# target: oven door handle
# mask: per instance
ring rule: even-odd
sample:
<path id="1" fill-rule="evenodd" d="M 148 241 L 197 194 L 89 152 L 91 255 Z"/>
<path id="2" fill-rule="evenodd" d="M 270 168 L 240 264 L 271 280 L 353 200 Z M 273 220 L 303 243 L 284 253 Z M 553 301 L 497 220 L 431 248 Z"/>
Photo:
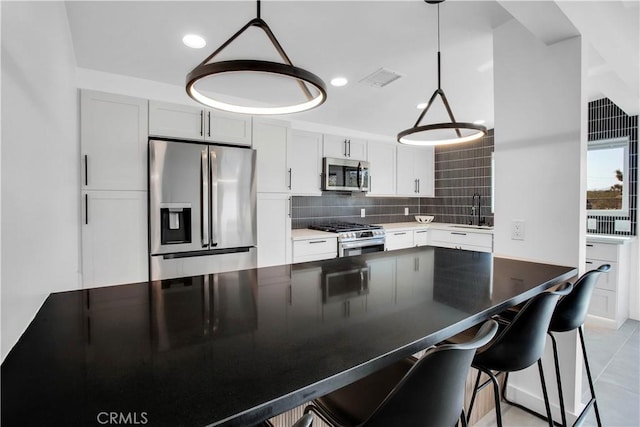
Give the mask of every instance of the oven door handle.
<path id="1" fill-rule="evenodd" d="M 346 242 L 340 244 L 343 249 L 350 249 L 370 246 L 385 245 L 385 238 L 377 238 L 375 239 L 370 239 L 352 242 Z"/>

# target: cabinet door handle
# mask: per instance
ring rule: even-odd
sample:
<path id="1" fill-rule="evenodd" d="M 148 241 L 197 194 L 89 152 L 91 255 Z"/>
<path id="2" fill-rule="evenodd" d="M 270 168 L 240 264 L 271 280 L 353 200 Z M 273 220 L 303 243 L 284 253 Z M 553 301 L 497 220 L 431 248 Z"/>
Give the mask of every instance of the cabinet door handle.
<path id="1" fill-rule="evenodd" d="M 208 115 L 208 137 L 211 137 L 211 113 L 209 110 Z"/>
<path id="2" fill-rule="evenodd" d="M 397 232 L 395 233 L 393 234 L 395 235 L 406 235 L 406 232 Z"/>
<path id="3" fill-rule="evenodd" d="M 314 241 L 310 241 L 307 243 L 312 244 L 321 243 L 325 243 L 328 241 L 324 240 L 318 240 Z"/>
<path id="4" fill-rule="evenodd" d="M 348 140 L 348 157 L 351 157 L 351 142 L 352 141 Z"/>
<path id="5" fill-rule="evenodd" d="M 85 186 L 88 186 L 88 155 L 85 154 L 84 157 L 85 168 L 84 173 Z"/>
<path id="6" fill-rule="evenodd" d="M 343 143 L 344 147 L 344 157 L 347 157 L 347 140 L 345 139 Z"/>
<path id="7" fill-rule="evenodd" d="M 585 261 L 586 264 L 593 264 L 593 262 L 591 261 Z"/>
<path id="8" fill-rule="evenodd" d="M 420 193 L 420 179 L 417 179 L 417 192 Z"/>
<path id="9" fill-rule="evenodd" d="M 292 168 L 289 168 L 288 170 L 289 180 L 288 189 L 291 190 L 292 188 Z"/>
<path id="10" fill-rule="evenodd" d="M 204 113 L 202 109 L 200 112 L 201 125 L 200 123 L 200 136 L 203 136 L 204 134 L 204 120 L 203 115 Z"/>
<path id="11" fill-rule="evenodd" d="M 292 215 L 292 200 L 290 196 L 288 199 L 289 206 L 289 210 L 288 214 L 291 219 Z"/>
<path id="12" fill-rule="evenodd" d="M 424 230 L 418 230 L 420 231 L 415 231 L 416 234 L 422 233 L 426 233 L 428 231 Z"/>
<path id="13" fill-rule="evenodd" d="M 586 244 L 587 247 L 594 247 L 594 245 L 592 244 Z"/>
<path id="14" fill-rule="evenodd" d="M 464 236 L 468 235 L 466 233 L 458 232 L 451 232 L 451 234 L 456 235 L 460 235 Z"/>
<path id="15" fill-rule="evenodd" d="M 85 193 L 85 225 L 88 225 L 88 194 Z"/>

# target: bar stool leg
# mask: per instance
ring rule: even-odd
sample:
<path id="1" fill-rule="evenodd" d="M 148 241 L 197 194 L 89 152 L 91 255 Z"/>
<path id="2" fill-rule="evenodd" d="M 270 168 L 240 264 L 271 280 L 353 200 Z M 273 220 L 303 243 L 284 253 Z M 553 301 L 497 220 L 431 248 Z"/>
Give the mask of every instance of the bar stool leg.
<path id="1" fill-rule="evenodd" d="M 551 412 L 548 395 L 545 382 L 543 368 L 541 359 L 538 359 L 538 365 L 543 394 L 547 416 L 547 419 L 550 427 L 554 427 L 554 423 Z"/>
<path id="2" fill-rule="evenodd" d="M 471 415 L 475 401 L 476 395 L 479 387 L 481 375 L 482 375 L 482 371 L 478 369 L 478 373 L 474 387 L 468 410 L 466 418 L 467 423 L 471 422 L 470 421 Z"/>
<path id="3" fill-rule="evenodd" d="M 553 351 L 555 370 L 556 376 L 558 393 L 559 397 L 559 402 L 562 420 L 562 426 L 566 427 L 567 425 L 563 395 L 563 392 L 559 367 L 559 361 L 557 348 L 557 344 L 556 340 L 554 336 L 550 331 L 548 334 L 551 338 Z"/>
<path id="4" fill-rule="evenodd" d="M 595 413 L 598 427 L 602 427 L 602 425 L 598 407 L 594 388 L 590 369 L 589 365 L 588 360 L 584 338 L 583 331 L 583 326 L 581 325 L 578 329 L 580 337 L 583 354 L 585 366 L 591 394 Z M 577 420 L 579 421 L 581 417 Z"/>

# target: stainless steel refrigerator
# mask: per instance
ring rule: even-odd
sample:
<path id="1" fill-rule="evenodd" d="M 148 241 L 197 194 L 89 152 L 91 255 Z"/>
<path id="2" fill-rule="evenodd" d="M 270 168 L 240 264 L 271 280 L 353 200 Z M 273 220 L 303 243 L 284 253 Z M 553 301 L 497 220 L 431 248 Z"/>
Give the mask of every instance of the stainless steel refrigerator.
<path id="1" fill-rule="evenodd" d="M 185 142 L 153 139 L 149 141 L 149 208 L 150 276 L 152 280 L 183 277 L 256 267 L 256 208 L 255 149 Z"/>

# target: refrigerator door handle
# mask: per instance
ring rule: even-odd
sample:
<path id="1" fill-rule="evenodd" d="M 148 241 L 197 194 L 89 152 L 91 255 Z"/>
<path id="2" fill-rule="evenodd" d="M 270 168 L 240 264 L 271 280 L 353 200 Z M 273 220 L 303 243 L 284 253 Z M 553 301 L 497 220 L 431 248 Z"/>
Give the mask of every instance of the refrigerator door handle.
<path id="1" fill-rule="evenodd" d="M 209 195 L 210 212 L 211 226 L 210 225 L 211 234 L 210 243 L 212 247 L 216 247 L 218 245 L 216 231 L 218 223 L 217 210 L 217 206 L 216 206 L 218 194 L 218 175 L 217 164 L 218 160 L 216 151 L 210 149 L 209 158 L 209 164 L 211 188 Z"/>
<path id="2" fill-rule="evenodd" d="M 208 149 L 201 150 L 201 224 L 201 242 L 203 248 L 208 247 L 209 243 L 209 165 L 207 153 Z"/>

